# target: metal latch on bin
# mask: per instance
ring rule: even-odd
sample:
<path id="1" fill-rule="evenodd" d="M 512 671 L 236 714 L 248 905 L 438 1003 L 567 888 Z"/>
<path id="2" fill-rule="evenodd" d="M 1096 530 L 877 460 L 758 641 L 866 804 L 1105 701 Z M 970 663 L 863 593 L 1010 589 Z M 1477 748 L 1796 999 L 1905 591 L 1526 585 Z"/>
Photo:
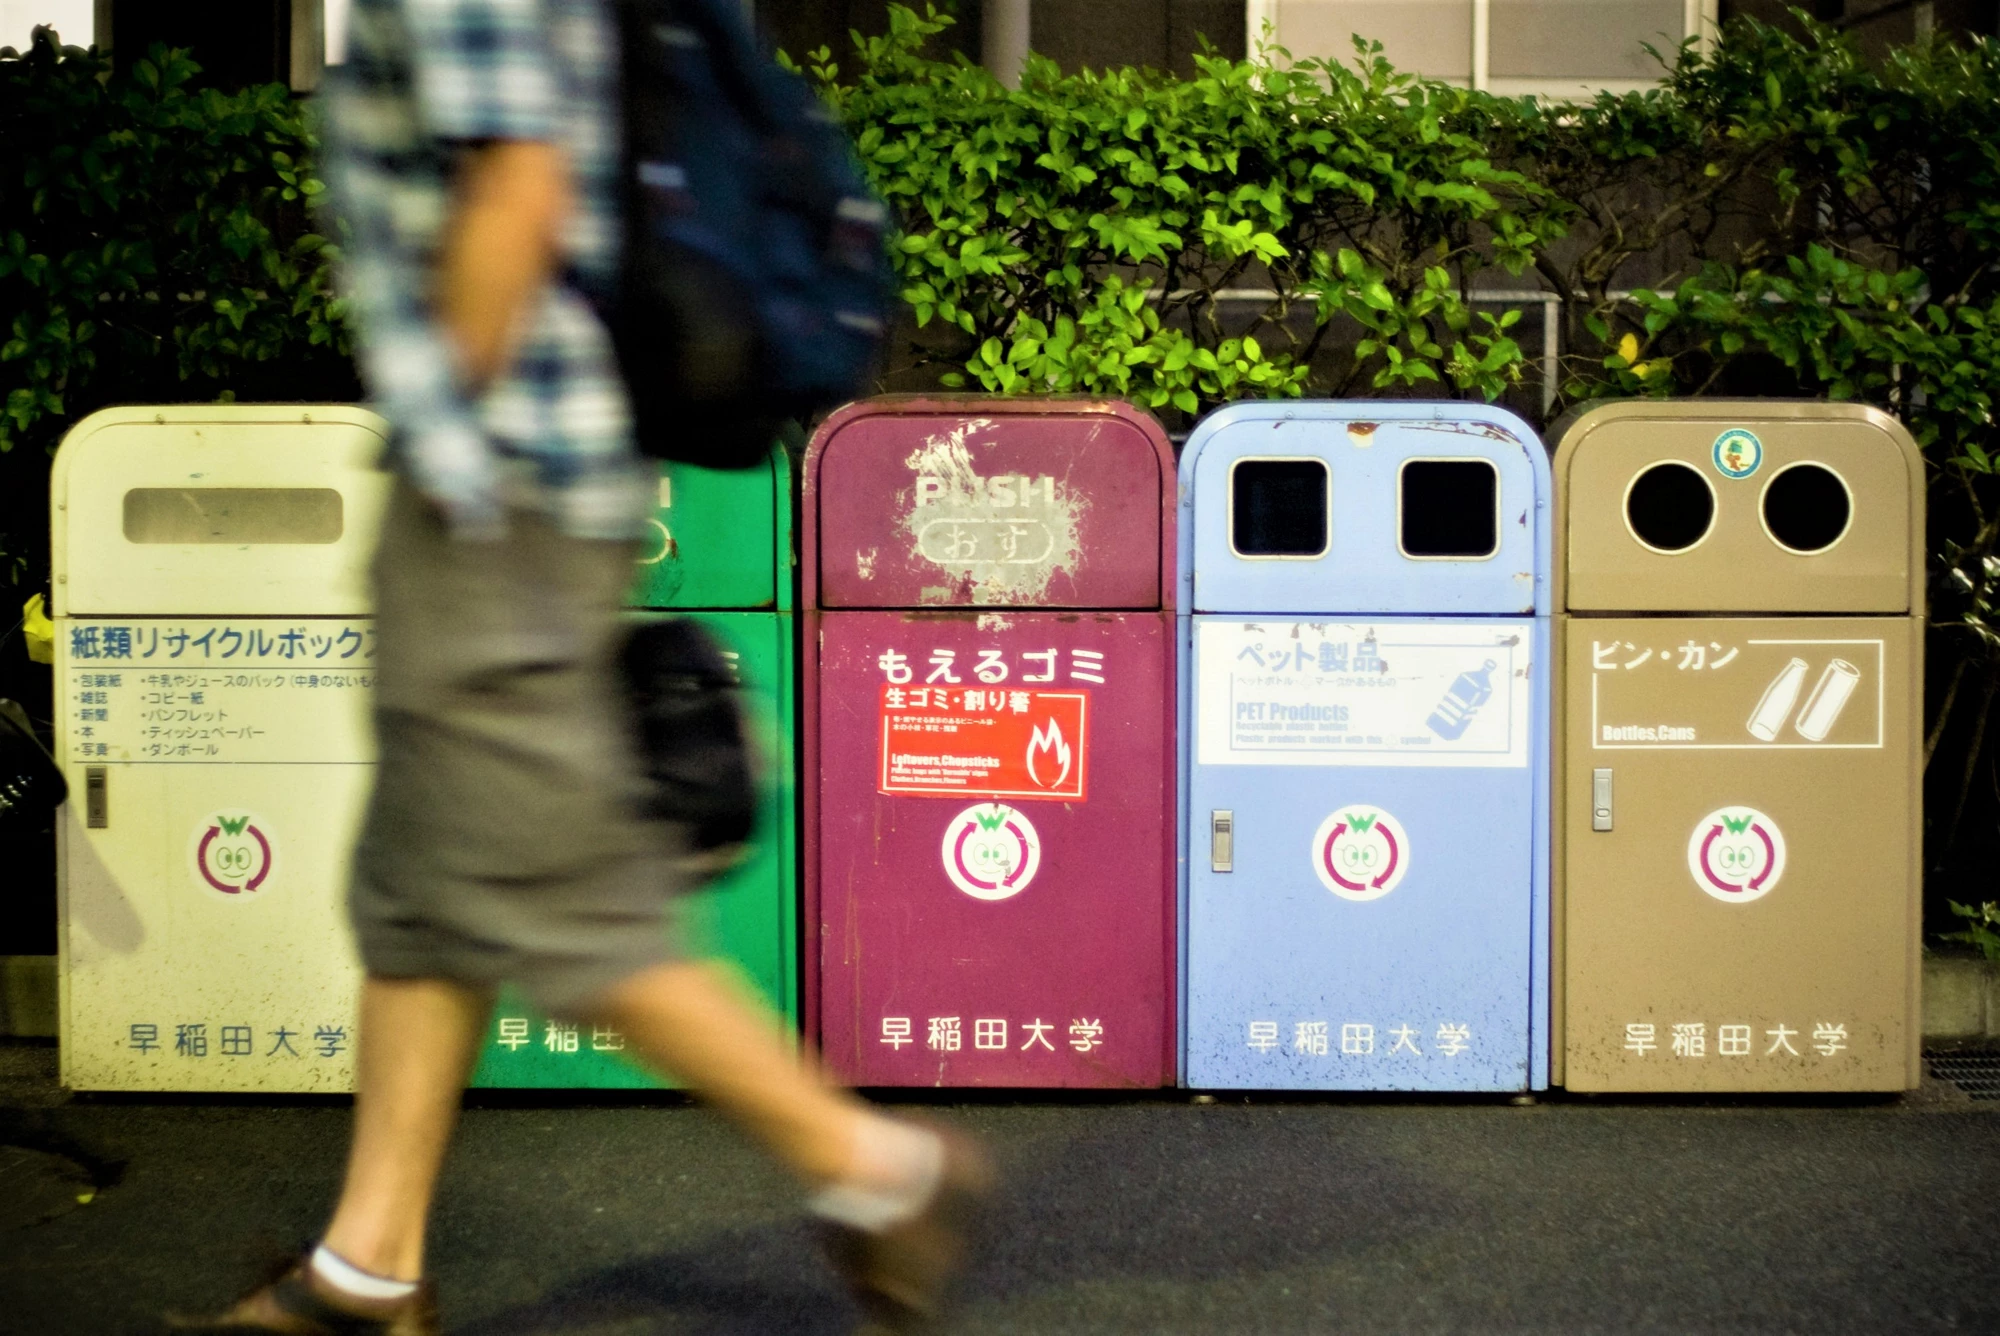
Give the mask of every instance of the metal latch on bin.
<path id="1" fill-rule="evenodd" d="M 1211 812 L 1211 866 L 1214 873 L 1227 873 L 1233 871 L 1233 810 L 1218 809 Z"/>
<path id="2" fill-rule="evenodd" d="M 1592 788 L 1592 830 L 1598 832 L 1610 832 L 1613 828 L 1612 770 L 1608 768 L 1593 769 Z"/>

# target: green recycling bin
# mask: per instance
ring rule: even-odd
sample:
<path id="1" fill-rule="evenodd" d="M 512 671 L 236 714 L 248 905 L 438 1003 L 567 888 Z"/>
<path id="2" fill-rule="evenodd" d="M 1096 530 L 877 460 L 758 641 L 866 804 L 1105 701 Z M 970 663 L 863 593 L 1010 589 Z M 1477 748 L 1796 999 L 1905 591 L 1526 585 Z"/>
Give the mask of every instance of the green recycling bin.
<path id="1" fill-rule="evenodd" d="M 729 473 L 676 464 L 662 466 L 657 509 L 629 600 L 635 616 L 690 615 L 716 637 L 743 681 L 746 723 L 760 762 L 760 818 L 749 855 L 719 880 L 674 902 L 673 929 L 689 952 L 728 959 L 789 1019 L 797 1019 L 797 838 L 794 767 L 794 645 L 792 475 L 788 454 L 777 447 L 764 468 Z M 627 1057 L 625 1037 L 612 1030 L 552 1021 L 504 989 L 489 1023 L 472 1086 L 511 1088 L 647 1088 L 671 1085 Z"/>

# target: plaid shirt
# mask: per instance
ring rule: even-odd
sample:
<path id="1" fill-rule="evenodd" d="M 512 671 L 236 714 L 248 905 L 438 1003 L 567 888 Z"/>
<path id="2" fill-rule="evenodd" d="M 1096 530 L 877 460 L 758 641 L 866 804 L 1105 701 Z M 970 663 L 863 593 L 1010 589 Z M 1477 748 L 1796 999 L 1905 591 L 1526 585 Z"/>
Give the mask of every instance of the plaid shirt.
<path id="1" fill-rule="evenodd" d="M 344 286 L 360 318 L 362 376 L 394 430 L 393 464 L 443 509 L 456 534 L 498 537 L 509 505 L 538 509 L 576 537 L 624 538 L 642 531 L 652 480 L 631 444 L 629 408 L 605 331 L 578 287 L 614 281 L 618 242 L 616 187 L 618 152 L 616 33 L 608 0 L 354 0 L 347 63 L 334 74 L 327 161 L 332 196 L 349 226 Z M 476 397 L 463 390 L 430 295 L 456 157 L 468 146 L 489 140 L 545 141 L 565 148 L 578 201 L 558 258 L 565 279 L 545 288 L 509 368 Z"/>

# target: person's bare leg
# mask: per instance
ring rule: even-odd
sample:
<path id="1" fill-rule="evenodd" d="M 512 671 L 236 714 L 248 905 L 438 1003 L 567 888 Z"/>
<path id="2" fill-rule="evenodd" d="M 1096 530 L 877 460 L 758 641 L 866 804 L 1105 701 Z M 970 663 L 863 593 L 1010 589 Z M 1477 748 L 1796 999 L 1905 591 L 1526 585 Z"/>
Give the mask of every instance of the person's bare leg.
<path id="1" fill-rule="evenodd" d="M 968 1222 L 978 1200 L 990 1193 L 994 1177 L 984 1152 L 969 1139 L 887 1117 L 825 1079 L 810 1056 L 786 1041 L 779 1018 L 720 963 L 668 963 L 642 971 L 607 990 L 587 1012 L 622 1029 L 645 1057 L 701 1092 L 813 1187 L 807 1208 L 828 1227 L 829 1256 L 869 1315 L 889 1330 L 912 1330 L 933 1320 L 969 1250 Z"/>
<path id="2" fill-rule="evenodd" d="M 610 988 L 587 1009 L 593 1020 L 619 1028 L 649 1061 L 699 1091 L 810 1184 L 821 1185 L 843 1179 L 855 1170 L 855 1144 L 865 1123 L 877 1117 L 860 1099 L 824 1080 L 811 1058 L 785 1039 L 780 1019 L 739 981 L 730 968 L 714 962 L 675 962 L 648 968 Z"/>
<path id="3" fill-rule="evenodd" d="M 436 1182 L 458 1115 L 461 1097 L 492 1003 L 491 993 L 440 980 L 404 980 L 369 977 L 364 984 L 360 1012 L 356 1107 L 353 1141 L 341 1196 L 323 1242 L 326 1248 L 355 1267 L 386 1279 L 417 1280 L 423 1273 L 425 1227 Z"/>

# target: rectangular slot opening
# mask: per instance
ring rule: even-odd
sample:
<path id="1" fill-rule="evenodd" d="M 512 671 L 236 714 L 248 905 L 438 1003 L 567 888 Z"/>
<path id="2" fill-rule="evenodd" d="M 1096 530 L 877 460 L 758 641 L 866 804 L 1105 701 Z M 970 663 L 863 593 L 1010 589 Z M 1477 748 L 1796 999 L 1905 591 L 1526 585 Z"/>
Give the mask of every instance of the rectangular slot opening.
<path id="1" fill-rule="evenodd" d="M 123 500 L 123 530 L 126 540 L 138 544 L 329 544 L 339 541 L 345 528 L 342 493 L 332 488 L 230 488 L 166 487 L 128 489 Z"/>
<path id="2" fill-rule="evenodd" d="M 1233 465 L 1231 481 L 1230 543 L 1238 556 L 1307 559 L 1324 556 L 1329 544 L 1330 472 L 1324 460 L 1291 458 L 1287 459 L 1240 459 Z"/>
<path id="3" fill-rule="evenodd" d="M 1473 560 L 1490 558 L 1498 552 L 1498 473 L 1493 463 L 1480 459 L 1407 460 L 1401 470 L 1399 504 L 1399 544 L 1404 555 L 1411 558 Z"/>

